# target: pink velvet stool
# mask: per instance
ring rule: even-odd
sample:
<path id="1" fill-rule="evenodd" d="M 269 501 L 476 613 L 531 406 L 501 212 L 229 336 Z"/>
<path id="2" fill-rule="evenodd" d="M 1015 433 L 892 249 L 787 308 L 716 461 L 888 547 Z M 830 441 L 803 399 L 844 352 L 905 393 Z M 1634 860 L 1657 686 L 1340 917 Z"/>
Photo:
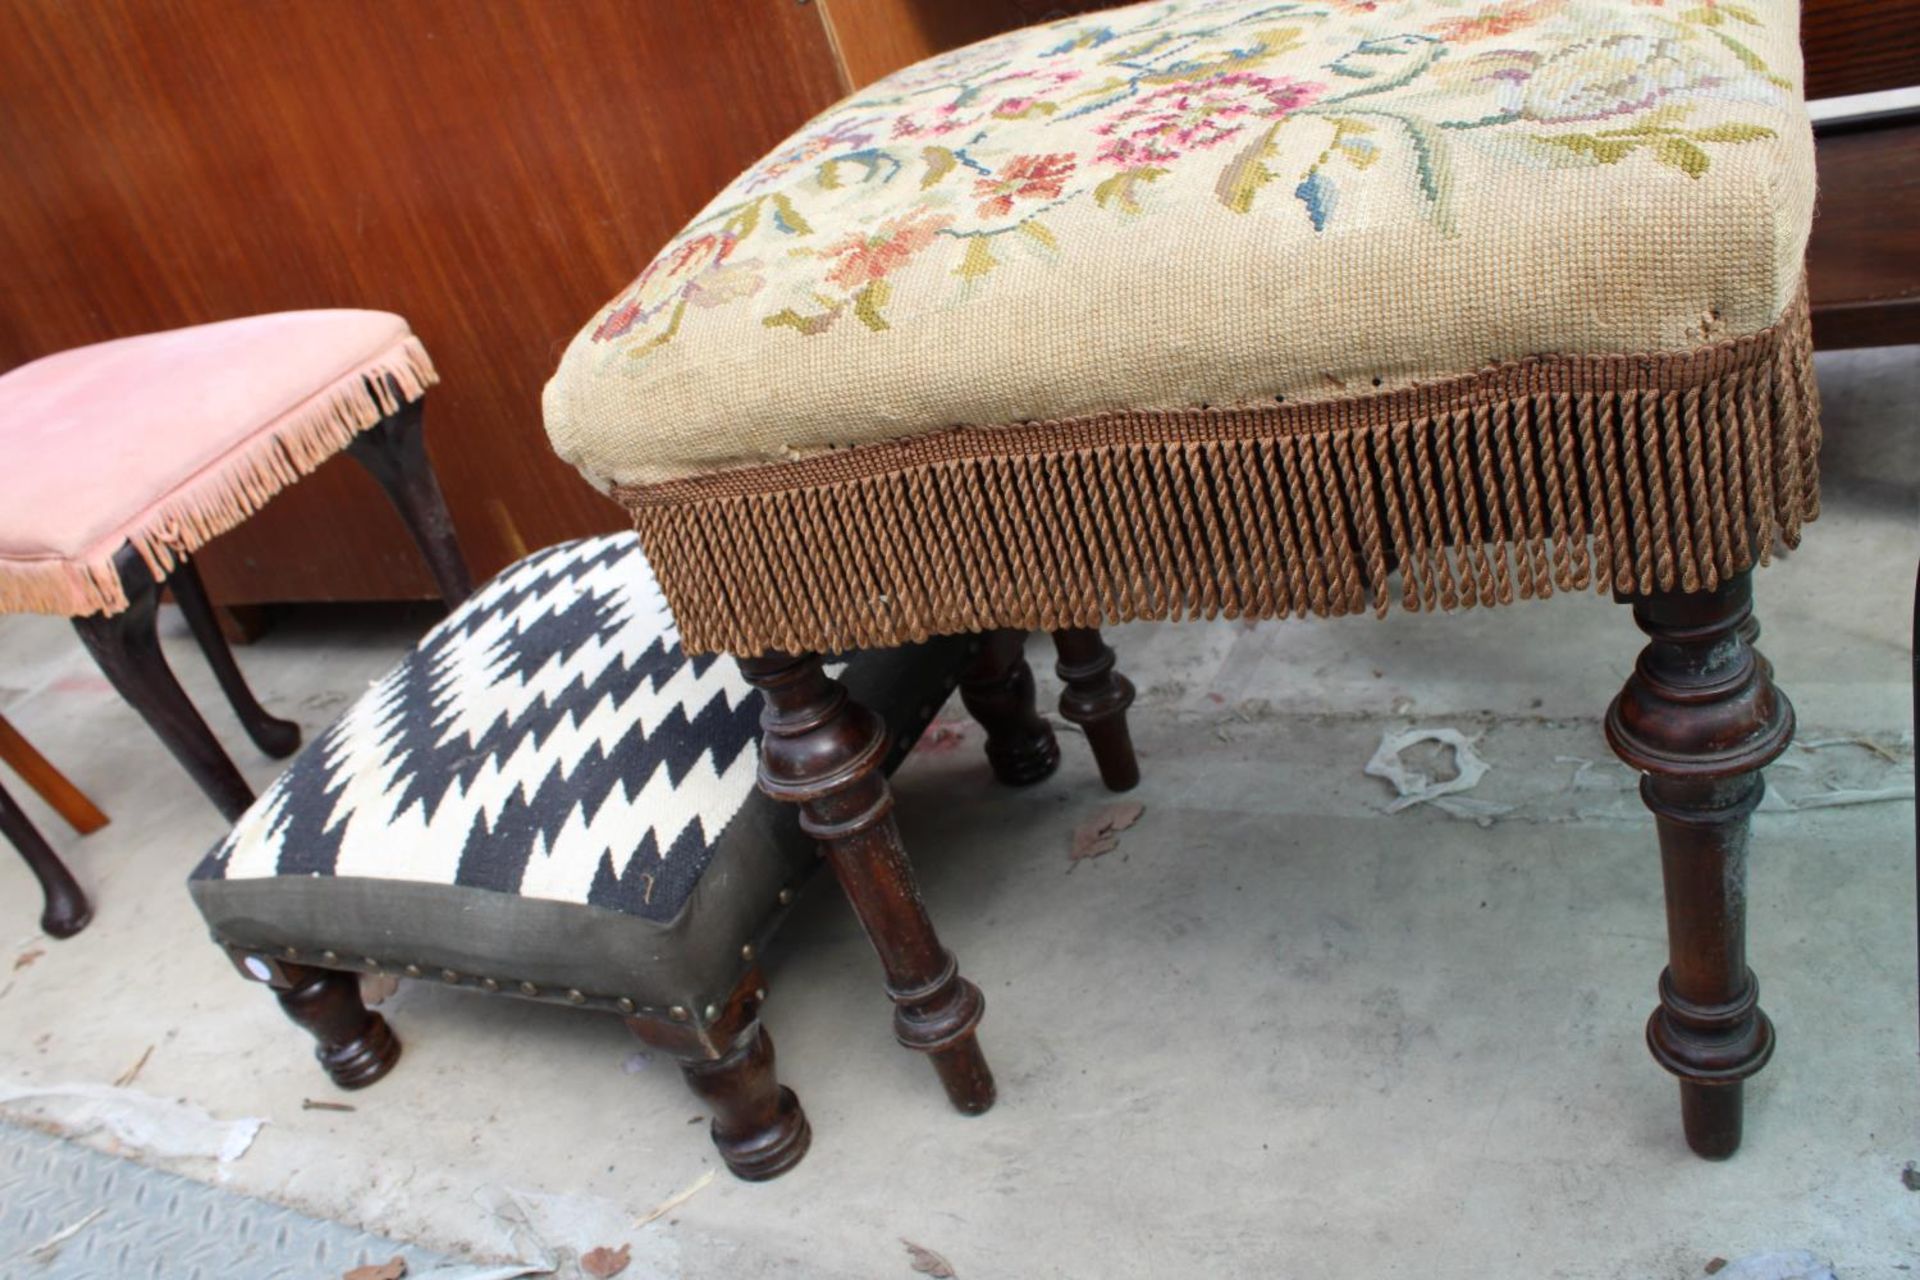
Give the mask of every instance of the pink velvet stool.
<path id="1" fill-rule="evenodd" d="M 189 555 L 211 539 L 239 525 L 281 490 L 345 450 L 380 482 L 418 542 L 449 607 L 463 601 L 472 589 L 442 496 L 427 460 L 421 429 L 422 397 L 437 378 L 427 354 L 402 317 L 372 310 L 315 310 L 264 315 L 117 340 L 49 355 L 0 378 L 0 610 L 70 615 L 82 640 L 119 693 L 135 707 L 226 817 L 235 819 L 252 804 L 252 792 L 168 670 L 154 626 L 160 593 L 169 588 L 250 739 L 270 756 L 285 757 L 300 744 L 297 725 L 268 715 L 249 691 L 224 641 Z"/>

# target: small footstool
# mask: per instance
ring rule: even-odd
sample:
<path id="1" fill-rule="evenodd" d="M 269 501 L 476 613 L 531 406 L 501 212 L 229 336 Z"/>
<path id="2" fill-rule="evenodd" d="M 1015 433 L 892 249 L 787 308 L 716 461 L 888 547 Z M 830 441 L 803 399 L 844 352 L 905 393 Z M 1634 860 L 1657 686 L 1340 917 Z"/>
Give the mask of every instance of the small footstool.
<path id="1" fill-rule="evenodd" d="M 289 1015 L 319 1040 L 318 1057 L 337 1085 L 357 1089 L 383 1077 L 401 1051 L 386 1021 L 363 1005 L 355 972 L 395 975 L 619 1014 L 640 1038 L 677 1058 L 689 1084 L 713 1109 L 712 1135 L 730 1169 L 748 1180 L 777 1176 L 805 1154 L 810 1130 L 794 1095 L 775 1081 L 771 1044 L 756 1018 L 766 987 L 755 959 L 764 940 L 820 857 L 792 811 L 756 790 L 762 700 L 730 659 L 688 657 L 632 533 L 559 544 L 510 567 L 443 622 L 293 763 L 192 875 L 191 890 L 214 935 L 245 975 L 273 986 Z M 972 702 L 1024 687 L 1028 706 L 1004 710 L 990 739 L 1007 749 L 1024 731 L 1032 755 L 1052 748 L 1051 734 L 1031 715 L 1031 677 L 1022 661 L 997 681 L 978 667 L 995 644 L 962 635 L 848 658 L 838 678 L 887 723 L 891 772 L 965 675 Z"/>
<path id="2" fill-rule="evenodd" d="M 190 556 L 216 536 L 237 527 L 278 493 L 340 452 L 351 453 L 379 481 L 410 528 L 450 608 L 466 597 L 471 587 L 422 439 L 423 396 L 437 378 L 426 351 L 401 317 L 378 311 L 335 309 L 268 314 L 115 340 L 50 355 L 0 375 L 0 446 L 8 463 L 0 473 L 0 611 L 67 615 L 111 684 L 147 722 L 225 816 L 235 819 L 253 800 L 252 792 L 174 678 L 158 645 L 155 622 L 161 593 L 170 589 L 244 729 L 263 753 L 283 758 L 299 747 L 299 726 L 268 714 L 251 695 L 224 641 Z"/>

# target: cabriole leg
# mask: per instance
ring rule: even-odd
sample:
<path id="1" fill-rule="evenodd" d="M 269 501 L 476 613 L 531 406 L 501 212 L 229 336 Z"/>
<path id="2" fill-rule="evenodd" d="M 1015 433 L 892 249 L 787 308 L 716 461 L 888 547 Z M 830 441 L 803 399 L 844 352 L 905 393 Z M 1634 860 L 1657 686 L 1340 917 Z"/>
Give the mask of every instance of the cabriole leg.
<path id="1" fill-rule="evenodd" d="M 1686 1138 L 1697 1155 L 1717 1159 L 1732 1155 L 1742 1140 L 1743 1081 L 1764 1067 L 1773 1049 L 1773 1027 L 1758 1005 L 1758 985 L 1746 962 L 1745 921 L 1749 818 L 1764 793 L 1761 770 L 1784 750 L 1793 735 L 1793 709 L 1772 685 L 1769 667 L 1750 645 L 1751 584 L 1743 573 L 1712 593 L 1661 593 L 1632 599 L 1636 622 L 1651 638 L 1607 718 L 1607 734 L 1615 753 L 1642 774 L 1641 795 L 1657 821 L 1663 869 L 1671 959 L 1659 982 L 1660 1003 L 1647 1025 L 1647 1039 L 1655 1060 L 1679 1078 Z"/>
<path id="2" fill-rule="evenodd" d="M 0 787 L 0 834 L 15 846 L 42 888 L 44 904 L 40 927 L 50 936 L 64 939 L 78 933 L 91 919 L 90 905 L 70 872 L 4 789 Z"/>
<path id="3" fill-rule="evenodd" d="M 272 758 L 284 758 L 296 751 L 302 738 L 298 723 L 273 717 L 259 704 L 240 671 L 216 619 L 196 568 L 189 560 L 176 565 L 167 583 L 216 679 L 247 734 L 259 749 Z"/>
<path id="4" fill-rule="evenodd" d="M 424 398 L 406 403 L 391 416 L 354 438 L 347 450 L 382 487 L 407 526 L 426 561 L 443 601 L 451 611 L 472 595 L 471 577 L 458 544 L 455 528 L 425 448 L 423 426 Z"/>
<path id="5" fill-rule="evenodd" d="M 975 1036 L 985 1003 L 977 986 L 959 975 L 953 956 L 941 945 L 923 904 L 892 813 L 892 798 L 883 772 L 888 736 L 880 718 L 851 700 L 843 686 L 825 676 L 818 654 L 774 654 L 739 661 L 744 674 L 765 694 L 760 782 L 767 795 L 799 806 L 802 829 L 820 842 L 837 878 L 880 957 L 895 1006 L 895 1035 L 902 1045 L 929 1054 L 954 1107 L 972 1115 L 988 1110 L 996 1097 L 993 1080 Z"/>
<path id="6" fill-rule="evenodd" d="M 160 649 L 156 626 L 159 589 L 141 558 L 125 546 L 115 560 L 130 606 L 119 614 L 83 616 L 72 620 L 78 635 L 114 688 L 141 716 L 227 819 L 236 821 L 254 801 L 252 791 L 177 682 Z"/>

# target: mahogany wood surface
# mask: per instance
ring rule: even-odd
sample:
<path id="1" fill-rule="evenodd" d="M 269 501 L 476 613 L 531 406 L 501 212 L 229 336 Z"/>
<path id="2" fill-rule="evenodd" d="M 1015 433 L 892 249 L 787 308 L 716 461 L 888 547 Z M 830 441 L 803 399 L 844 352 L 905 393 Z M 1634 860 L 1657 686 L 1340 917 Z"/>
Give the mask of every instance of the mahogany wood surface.
<path id="1" fill-rule="evenodd" d="M 1028 786 L 1052 776 L 1060 762 L 1059 746 L 1051 726 L 1039 715 L 1033 671 L 1023 654 L 1027 633 L 1017 629 L 999 629 L 982 635 L 980 652 L 961 677 L 960 691 L 965 708 L 987 733 L 985 752 L 995 776 L 1008 785 Z"/>
<path id="2" fill-rule="evenodd" d="M 1804 0 L 1802 14 L 1802 43 L 1805 57 L 1807 96 L 1811 99 L 1839 96 L 1920 85 L 1920 0 Z"/>
<path id="3" fill-rule="evenodd" d="M 818 654 L 768 654 L 738 660 L 742 672 L 763 694 L 760 787 L 768 796 L 798 806 L 802 830 L 819 842 L 836 877 L 881 960 L 888 994 L 895 1004 L 894 1031 L 901 1045 L 928 1054 L 954 1107 L 967 1114 L 985 1113 L 995 1102 L 995 1084 L 975 1035 L 985 1003 L 978 986 L 959 974 L 954 956 L 942 946 L 924 905 L 895 820 L 884 768 L 889 738 L 884 723 L 825 674 Z"/>
<path id="4" fill-rule="evenodd" d="M 696 1021 L 692 1010 L 685 1019 L 630 1015 L 625 1021 L 638 1039 L 675 1057 L 690 1089 L 712 1108 L 711 1137 L 730 1170 L 745 1181 L 766 1181 L 790 1170 L 804 1157 L 812 1142 L 810 1124 L 794 1092 L 777 1081 L 772 1043 L 757 1017 L 766 994 L 763 977 L 757 967 L 747 971 L 717 1016 Z"/>
<path id="5" fill-rule="evenodd" d="M 1058 660 L 1055 671 L 1065 684 L 1060 701 L 1061 716 L 1083 729 L 1107 789 L 1119 792 L 1130 790 L 1141 780 L 1126 716 L 1136 692 L 1131 682 L 1116 670 L 1116 654 L 1095 628 L 1076 628 L 1054 631 Z"/>
<path id="6" fill-rule="evenodd" d="M 1746 962 L 1745 929 L 1749 818 L 1765 793 L 1761 769 L 1785 751 L 1795 727 L 1792 707 L 1772 684 L 1770 667 L 1751 646 L 1751 582 L 1741 573 L 1714 592 L 1657 594 L 1632 600 L 1635 620 L 1651 639 L 1605 721 L 1609 743 L 1624 762 L 1642 774 L 1641 796 L 1655 817 L 1662 857 L 1669 939 L 1669 964 L 1659 980 L 1660 1001 L 1647 1026 L 1647 1041 L 1656 1061 L 1679 1078 L 1685 1135 L 1693 1151 L 1707 1158 L 1726 1158 L 1741 1145 L 1743 1081 L 1764 1067 L 1773 1050 L 1773 1027 L 1758 1005 L 1758 985 Z"/>
<path id="7" fill-rule="evenodd" d="M 287 1017 L 315 1037 L 315 1055 L 333 1082 L 342 1089 L 361 1089 L 378 1081 L 391 1071 L 401 1055 L 401 1044 L 382 1015 L 366 1008 L 356 973 L 300 964 L 251 952 L 229 949 L 228 956 L 245 977 L 271 985 Z"/>
<path id="8" fill-rule="evenodd" d="M 52 808 L 80 835 L 90 834 L 108 824 L 109 818 L 77 786 L 68 779 L 1 715 L 0 717 L 0 759 Z"/>
<path id="9" fill-rule="evenodd" d="M 1920 115 L 1905 123 L 1843 132 L 1824 132 L 1816 142 L 1820 195 L 1808 257 L 1808 275 L 1816 346 L 1823 349 L 1920 343 Z"/>
<path id="10" fill-rule="evenodd" d="M 339 306 L 387 309 L 407 316 L 440 367 L 428 444 L 473 574 L 484 578 L 533 547 L 625 526 L 625 517 L 552 454 L 541 426 L 538 396 L 566 341 L 728 180 L 841 93 L 833 56 L 817 12 L 788 0 L 637 4 L 630 0 L 283 0 L 0 0 L 0 161 L 9 194 L 0 204 L 1 370 L 75 344 L 280 309 Z M 335 460 L 199 555 L 215 602 L 432 597 L 436 592 L 401 523 L 365 474 Z"/>

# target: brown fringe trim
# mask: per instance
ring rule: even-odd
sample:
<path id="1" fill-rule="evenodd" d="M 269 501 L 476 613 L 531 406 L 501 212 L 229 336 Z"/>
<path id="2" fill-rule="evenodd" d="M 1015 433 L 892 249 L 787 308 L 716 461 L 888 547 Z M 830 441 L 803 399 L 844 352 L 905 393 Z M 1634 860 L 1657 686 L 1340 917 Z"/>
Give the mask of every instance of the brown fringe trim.
<path id="1" fill-rule="evenodd" d="M 409 335 L 296 406 L 187 480 L 141 516 L 138 525 L 120 530 L 78 559 L 0 557 L 0 612 L 34 612 L 73 616 L 124 611 L 129 605 L 112 559 L 123 543 L 131 543 L 158 579 L 163 579 L 176 563 L 218 535 L 239 525 L 277 494 L 345 448 L 355 436 L 422 396 L 439 378 L 419 339 Z"/>
<path id="2" fill-rule="evenodd" d="M 1805 297 L 1762 333 L 1681 354 L 1536 358 L 1428 386 L 1309 404 L 1121 413 L 995 428 L 973 428 L 647 486 L 619 487 L 690 652 L 833 651 L 999 627 L 1054 629 L 1141 619 L 1325 616 L 1388 610 L 1396 569 L 1402 606 L 1414 611 L 1498 604 L 1592 586 L 1602 591 L 1706 590 L 1791 544 L 1818 511 L 1818 408 Z"/>

